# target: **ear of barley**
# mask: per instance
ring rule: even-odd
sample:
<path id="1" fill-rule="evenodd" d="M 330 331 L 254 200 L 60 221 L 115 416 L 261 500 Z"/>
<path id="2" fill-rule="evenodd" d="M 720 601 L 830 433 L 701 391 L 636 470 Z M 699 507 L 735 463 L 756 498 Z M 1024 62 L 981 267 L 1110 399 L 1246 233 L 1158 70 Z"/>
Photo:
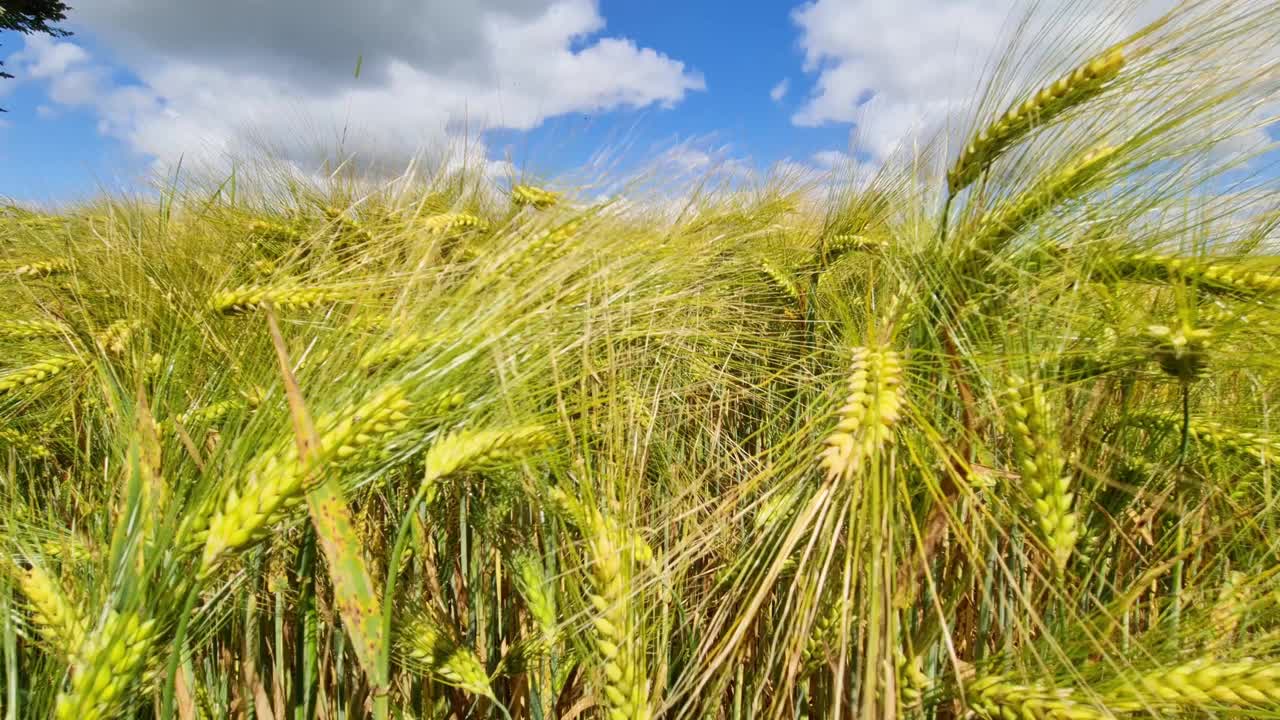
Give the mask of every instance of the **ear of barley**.
<path id="1" fill-rule="evenodd" d="M 1081 701 L 1068 689 L 1051 690 L 1042 686 L 1017 684 L 998 676 L 988 676 L 977 679 L 965 687 L 966 703 L 977 716 L 986 720 L 1112 720 L 1110 713 Z"/>
<path id="2" fill-rule="evenodd" d="M 141 322 L 130 320 L 117 320 L 95 335 L 94 339 L 103 352 L 113 355 L 119 355 L 123 354 L 132 336 L 141 326 Z"/>
<path id="3" fill-rule="evenodd" d="M 460 471 L 475 470 L 506 462 L 547 445 L 550 441 L 550 434 L 540 425 L 530 425 L 512 428 L 473 431 L 465 430 L 452 433 L 436 441 L 426 453 L 423 483 L 430 484 Z"/>
<path id="4" fill-rule="evenodd" d="M 35 261 L 17 265 L 11 268 L 10 272 L 21 279 L 36 279 L 64 273 L 70 270 L 71 264 L 67 259 L 51 259 L 42 261 Z"/>
<path id="5" fill-rule="evenodd" d="M 811 629 L 801 653 L 801 673 L 810 674 L 817 671 L 829 661 L 834 652 L 838 651 L 838 634 L 842 617 L 847 606 L 843 599 L 836 599 L 819 616 Z"/>
<path id="6" fill-rule="evenodd" d="M 1114 279 L 1153 283 L 1190 283 L 1209 292 L 1243 300 L 1254 300 L 1280 292 L 1280 276 L 1198 259 L 1150 252 L 1142 252 L 1125 255 L 1100 263 L 1091 270 L 1090 277 L 1096 280 Z"/>
<path id="7" fill-rule="evenodd" d="M 35 624 L 50 647 L 54 649 L 64 661 L 71 662 L 84 640 L 86 624 L 80 612 L 66 595 L 57 580 L 40 565 L 33 565 L 27 569 L 18 568 L 15 574 L 18 586 L 25 596 Z"/>
<path id="8" fill-rule="evenodd" d="M 45 445 L 25 434 L 9 428 L 0 428 L 0 444 L 7 445 L 17 450 L 20 454 L 28 458 L 45 459 L 52 457 L 52 453 Z"/>
<path id="9" fill-rule="evenodd" d="M 1280 439 L 1252 431 L 1236 430 L 1216 421 L 1200 418 L 1192 418 L 1187 426 L 1188 435 L 1192 439 L 1224 451 L 1237 453 L 1251 457 L 1260 462 L 1273 462 L 1280 457 Z M 1173 433 L 1181 433 L 1183 419 L 1180 414 L 1142 412 L 1128 415 L 1125 421 L 1131 425 Z"/>
<path id="10" fill-rule="evenodd" d="M 776 266 L 766 259 L 760 259 L 759 264 L 762 271 L 775 287 L 794 301 L 800 303 L 802 296 L 801 290 L 794 277 L 789 273 Z"/>
<path id="11" fill-rule="evenodd" d="M 154 638 L 155 621 L 143 619 L 138 613 L 119 613 L 112 611 L 100 626 L 89 635 L 76 654 L 70 688 L 57 697 L 54 716 L 61 720 L 96 720 L 118 716 L 134 699 L 132 692 L 147 663 Z"/>
<path id="12" fill-rule="evenodd" d="M 850 233 L 835 234 L 828 238 L 826 249 L 827 262 L 832 261 L 850 252 L 873 252 L 882 250 L 888 247 L 888 240 L 882 237 Z"/>
<path id="13" fill-rule="evenodd" d="M 327 415 L 317 420 L 320 442 L 314 462 L 308 466 L 299 460 L 295 444 L 291 442 L 280 443 L 275 450 L 257 458 L 251 463 L 243 487 L 232 491 L 221 508 L 209 518 L 207 531 L 200 532 L 198 520 L 191 520 L 186 534 L 194 540 L 204 537 L 201 575 L 210 574 L 226 554 L 263 537 L 270 528 L 301 502 L 306 491 L 305 482 L 314 469 L 334 470 L 356 461 L 379 444 L 380 439 L 393 436 L 406 426 L 409 418 L 404 412 L 411 407 L 401 387 L 393 385 L 380 391 L 361 405 L 346 411 Z"/>
<path id="14" fill-rule="evenodd" d="M 894 442 L 894 425 L 899 421 L 903 399 L 903 363 L 899 354 L 891 350 L 876 350 L 860 347 L 855 349 L 848 384 L 849 393 L 839 411 L 839 420 L 834 432 L 824 440 L 826 447 L 819 456 L 819 465 L 824 470 L 828 481 L 848 481 L 857 475 L 867 460 L 885 445 Z"/>
<path id="15" fill-rule="evenodd" d="M 1008 109 L 1000 118 L 977 134 L 962 151 L 947 177 L 949 194 L 954 195 L 970 184 L 1001 155 L 1036 127 L 1047 123 L 1071 108 L 1086 103 L 1102 91 L 1106 83 L 1115 78 L 1125 65 L 1124 49 L 1114 48 L 1092 59 Z"/>
<path id="16" fill-rule="evenodd" d="M 916 708 L 920 706 L 926 693 L 930 690 L 933 684 L 931 679 L 924 671 L 924 657 L 919 655 L 909 658 L 899 649 L 895 654 L 895 659 L 901 704 L 903 708 Z"/>
<path id="17" fill-rule="evenodd" d="M 445 342 L 446 338 L 441 334 L 428 332 L 411 331 L 385 341 L 375 346 L 363 354 L 356 365 L 363 371 L 368 372 L 405 359 Z"/>
<path id="18" fill-rule="evenodd" d="M 0 338 L 7 339 L 28 339 L 61 335 L 67 331 L 66 327 L 60 323 L 48 320 L 15 320 L 0 320 Z"/>
<path id="19" fill-rule="evenodd" d="M 1079 520 L 1073 509 L 1073 498 L 1060 447 L 1050 421 L 1050 409 L 1037 382 L 1013 376 L 1005 395 L 1010 416 L 1010 431 L 1023 486 L 1027 493 L 1036 516 L 1036 523 L 1059 571 L 1063 571 L 1073 551 L 1079 535 Z"/>
<path id="20" fill-rule="evenodd" d="M 1171 706 L 1187 706 L 1207 711 L 1224 709 L 1274 708 L 1280 701 L 1280 663 L 1248 659 L 1232 662 L 1219 661 L 1209 658 L 1202 658 L 1175 667 L 1151 672 L 1118 689 L 1106 697 L 1107 706 L 1119 711 L 1132 711 Z"/>
<path id="21" fill-rule="evenodd" d="M 1219 589 L 1216 600 L 1210 612 L 1211 626 L 1214 636 L 1210 644 L 1219 651 L 1225 651 L 1230 647 L 1243 615 L 1253 599 L 1254 588 L 1248 584 L 1246 575 L 1239 571 L 1232 571 Z"/>
<path id="22" fill-rule="evenodd" d="M 210 308 L 221 313 L 231 315 L 244 313 L 269 303 L 280 309 L 306 309 L 318 305 L 349 299 L 349 292 L 335 288 L 298 286 L 294 285 L 272 286 L 255 286 L 245 285 L 234 289 L 222 291 L 214 294 L 210 300 Z"/>
<path id="23" fill-rule="evenodd" d="M 222 400 L 210 404 L 202 408 L 185 413 L 181 413 L 170 420 L 159 424 L 158 429 L 161 434 L 172 432 L 177 423 L 188 428 L 200 425 L 209 425 L 214 424 L 236 410 L 246 407 L 246 403 L 238 400 Z"/>
<path id="24" fill-rule="evenodd" d="M 984 216 L 970 239 L 970 247 L 979 252 L 996 253 L 1011 239 L 1042 215 L 1067 199 L 1081 192 L 1114 158 L 1117 151 L 1115 147 L 1103 145 L 1093 148 L 1058 172 L 1038 182 L 1026 192 Z"/>
<path id="25" fill-rule="evenodd" d="M 42 383 L 59 374 L 75 363 L 76 359 L 74 355 L 66 354 L 55 354 L 35 363 L 0 376 L 0 394 L 24 387 Z"/>
<path id="26" fill-rule="evenodd" d="M 427 217 L 423 224 L 429 232 L 445 232 L 467 230 L 486 231 L 489 227 L 489 222 L 477 216 L 465 213 L 445 213 Z"/>
<path id="27" fill-rule="evenodd" d="M 400 637 L 401 653 L 409 663 L 420 667 L 440 681 L 479 696 L 493 698 L 493 691 L 483 663 L 473 650 L 465 646 L 458 640 L 456 632 L 442 619 L 432 612 L 428 611 L 418 614 L 407 621 Z"/>
<path id="28" fill-rule="evenodd" d="M 511 193 L 512 203 L 520 207 L 532 207 L 536 209 L 546 209 L 558 203 L 561 198 L 560 194 L 538 187 L 520 184 L 512 186 Z"/>
<path id="29" fill-rule="evenodd" d="M 326 207 L 323 211 L 325 215 L 333 224 L 339 235 L 346 239 L 352 239 L 364 242 L 371 240 L 371 235 L 360 223 L 347 216 L 341 209 L 333 207 Z"/>
<path id="30" fill-rule="evenodd" d="M 251 235 L 257 238 L 291 244 L 295 244 L 301 241 L 302 237 L 300 233 L 292 227 L 279 223 L 261 220 L 255 220 L 249 224 L 248 230 Z"/>
<path id="31" fill-rule="evenodd" d="M 1206 347 L 1214 332 L 1206 328 L 1195 328 L 1184 320 L 1172 328 L 1160 325 L 1149 326 L 1145 331 L 1154 358 L 1166 374 L 1188 381 L 1194 380 L 1200 376 L 1208 362 Z"/>
<path id="32" fill-rule="evenodd" d="M 593 506 L 586 505 L 556 487 L 551 494 L 551 501 L 562 507 L 568 517 L 572 518 L 585 539 L 590 560 L 588 600 L 596 613 L 593 620 L 594 644 L 602 666 L 601 693 L 611 720 L 648 720 L 652 715 L 644 652 L 638 618 L 633 606 L 632 576 L 636 569 L 652 562 L 652 550 L 645 544 L 635 542 L 635 535 L 624 530 L 617 522 Z"/>

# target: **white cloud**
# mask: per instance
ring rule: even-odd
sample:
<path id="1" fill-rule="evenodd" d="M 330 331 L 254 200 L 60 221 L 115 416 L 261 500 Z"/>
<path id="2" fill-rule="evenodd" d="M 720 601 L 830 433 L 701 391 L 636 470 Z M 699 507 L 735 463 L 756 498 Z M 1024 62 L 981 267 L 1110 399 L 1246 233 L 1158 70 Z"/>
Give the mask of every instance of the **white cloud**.
<path id="1" fill-rule="evenodd" d="M 787 94 L 789 90 L 789 78 L 784 78 L 775 85 L 770 91 L 769 96 L 775 102 L 781 102 Z"/>
<path id="2" fill-rule="evenodd" d="M 815 153 L 812 157 L 813 162 L 819 167 L 825 169 L 832 169 L 852 164 L 853 160 L 850 155 L 844 152 L 836 150 L 826 150 Z"/>
<path id="3" fill-rule="evenodd" d="M 97 114 L 102 131 L 163 162 L 177 158 L 212 160 L 270 150 L 305 166 L 341 145 L 344 152 L 391 170 L 419 150 L 435 150 L 489 128 L 530 129 L 557 115 L 674 104 L 705 85 L 701 76 L 680 62 L 625 38 L 600 35 L 605 23 L 594 0 L 371 0 L 367 2 L 288 0 L 229 0 L 219 3 L 160 0 L 100 0 L 78 9 L 77 20 L 104 42 L 140 82 L 124 85 L 113 83 L 109 71 L 71 42 L 30 38 L 20 58 L 26 74 L 49 83 L 50 99 L 57 104 L 87 107 Z M 354 77 L 357 55 L 362 57 L 360 77 Z"/>
<path id="4" fill-rule="evenodd" d="M 1017 67 L 1000 69 L 1013 75 L 1037 74 L 1040 62 L 1078 56 L 1084 47 L 1094 51 L 1117 39 L 1173 0 L 1128 0 L 1123 3 L 1108 1 L 1046 0 L 1033 4 L 1018 0 L 812 0 L 794 10 L 792 17 L 799 29 L 805 71 L 816 75 L 814 91 L 791 118 L 800 127 L 847 123 L 858 125 L 854 141 L 875 158 L 884 159 L 905 137 L 929 135 L 951 114 L 966 110 L 983 91 L 981 81 L 991 76 L 1012 41 L 1021 42 L 1007 56 L 1017 60 Z M 1028 29 L 1020 31 L 1018 27 L 1034 4 L 1035 13 Z M 1036 30 L 1052 25 L 1052 39 Z"/>

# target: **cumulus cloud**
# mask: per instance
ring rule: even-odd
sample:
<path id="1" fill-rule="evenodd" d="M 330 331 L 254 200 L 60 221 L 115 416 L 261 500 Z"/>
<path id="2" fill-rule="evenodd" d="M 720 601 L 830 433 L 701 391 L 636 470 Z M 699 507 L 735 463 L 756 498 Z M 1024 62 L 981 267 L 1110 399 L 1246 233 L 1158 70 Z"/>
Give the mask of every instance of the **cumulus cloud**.
<path id="1" fill-rule="evenodd" d="M 780 102 L 788 93 L 790 84 L 789 79 L 784 78 L 775 85 L 770 91 L 769 96 L 775 102 Z"/>
<path id="2" fill-rule="evenodd" d="M 605 23 L 595 0 L 372 0 L 355 4 L 344 0 L 229 0 L 219 3 L 160 0 L 100 0 L 77 8 L 77 21 L 104 44 L 138 81 L 120 85 L 112 72 L 72 42 L 31 37 L 16 58 L 27 76 L 49 83 L 50 99 L 56 104 L 87 107 L 97 114 L 102 131 L 163 162 L 182 157 L 210 159 L 260 152 L 264 147 L 285 158 L 304 164 L 337 147 L 367 162 L 395 165 L 422 149 L 437 149 L 488 128 L 529 129 L 556 115 L 672 105 L 705 86 L 700 74 L 657 50 L 640 47 L 630 39 L 603 35 Z"/>

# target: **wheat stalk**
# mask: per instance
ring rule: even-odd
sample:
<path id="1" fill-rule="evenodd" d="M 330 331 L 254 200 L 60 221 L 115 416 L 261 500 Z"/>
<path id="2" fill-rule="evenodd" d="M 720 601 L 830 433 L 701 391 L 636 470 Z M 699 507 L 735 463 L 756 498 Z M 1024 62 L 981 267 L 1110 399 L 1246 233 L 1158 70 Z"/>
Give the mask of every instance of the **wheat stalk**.
<path id="1" fill-rule="evenodd" d="M 475 215 L 464 213 L 443 213 L 428 217 L 424 222 L 425 228 L 431 232 L 445 232 L 461 230 L 469 230 L 484 231 L 489 229 L 489 223 L 482 218 Z"/>
<path id="2" fill-rule="evenodd" d="M 427 349 L 446 341 L 446 336 L 440 333 L 412 331 L 390 339 L 375 346 L 363 354 L 357 363 L 357 368 L 367 372 L 375 370 L 389 364 L 402 361 Z"/>
<path id="3" fill-rule="evenodd" d="M 296 244 L 302 240 L 301 234 L 293 228 L 283 224 L 261 220 L 253 220 L 247 228 L 250 235 L 261 239 L 275 241 L 290 244 Z"/>
<path id="4" fill-rule="evenodd" d="M 1228 451 L 1244 454 L 1264 463 L 1280 457 L 1280 439 L 1250 431 L 1235 430 L 1216 421 L 1192 417 L 1187 425 L 1187 432 L 1191 439 Z M 1135 426 L 1164 431 L 1180 433 L 1183 426 L 1183 417 L 1171 413 L 1137 412 L 1126 416 L 1125 421 Z"/>
<path id="5" fill-rule="evenodd" d="M 649 686 L 638 625 L 633 606 L 632 575 L 636 567 L 652 562 L 652 552 L 648 545 L 633 542 L 634 535 L 623 530 L 617 522 L 592 506 L 585 505 L 558 487 L 551 492 L 551 501 L 560 506 L 575 523 L 585 539 L 590 559 L 590 590 L 588 598 L 596 614 L 593 619 L 594 645 L 602 665 L 602 695 L 612 720 L 646 720 L 651 717 Z"/>

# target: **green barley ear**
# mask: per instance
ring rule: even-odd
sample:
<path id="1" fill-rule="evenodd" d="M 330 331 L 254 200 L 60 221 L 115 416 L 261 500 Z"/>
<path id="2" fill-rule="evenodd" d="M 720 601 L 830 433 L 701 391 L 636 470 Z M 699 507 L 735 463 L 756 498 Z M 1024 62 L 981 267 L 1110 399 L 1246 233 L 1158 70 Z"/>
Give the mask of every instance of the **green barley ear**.
<path id="1" fill-rule="evenodd" d="M 462 644 L 458 639 L 455 631 L 435 613 L 429 610 L 418 614 L 407 621 L 400 637 L 401 653 L 406 663 L 418 666 L 440 681 L 476 695 L 493 699 L 494 695 L 484 665 L 474 651 Z"/>
<path id="2" fill-rule="evenodd" d="M 211 515 L 206 533 L 196 532 L 194 524 L 189 532 L 197 537 L 205 536 L 201 570 L 202 577 L 210 574 L 228 553 L 264 537 L 270 527 L 282 520 L 286 512 L 300 503 L 307 489 L 304 484 L 313 472 L 330 470 L 361 459 L 383 438 L 393 436 L 406 426 L 409 418 L 405 413 L 411 406 L 400 386 L 391 384 L 357 407 L 321 417 L 316 423 L 321 442 L 311 463 L 301 462 L 294 444 L 285 444 L 253 460 L 247 473 L 247 483 L 243 488 L 231 492 L 220 510 Z"/>
<path id="3" fill-rule="evenodd" d="M 924 671 L 924 656 L 916 655 L 909 659 L 900 649 L 895 652 L 895 659 L 900 695 L 900 700 L 903 708 L 918 708 L 921 704 L 925 695 L 933 686 L 932 681 Z"/>
<path id="4" fill-rule="evenodd" d="M 42 383 L 59 374 L 76 362 L 75 356 L 68 354 L 55 354 L 34 364 L 17 369 L 0 376 L 0 393 L 11 391 L 26 386 L 30 386 Z"/>
<path id="5" fill-rule="evenodd" d="M 323 209 L 323 213 L 332 224 L 339 235 L 344 239 L 352 239 L 363 242 L 371 241 L 372 237 L 368 231 L 358 222 L 349 217 L 339 208 L 328 206 Z"/>
<path id="6" fill-rule="evenodd" d="M 850 233 L 841 233 L 829 237 L 825 248 L 826 260 L 828 264 L 849 253 L 856 252 L 877 252 L 886 249 L 889 245 L 888 240 L 884 237 Z"/>
<path id="7" fill-rule="evenodd" d="M 759 259 L 760 269 L 776 288 L 791 299 L 798 303 L 802 302 L 802 292 L 794 277 L 789 273 L 765 259 Z"/>
<path id="8" fill-rule="evenodd" d="M 1190 418 L 1187 427 L 1188 436 L 1192 439 L 1211 446 L 1221 451 L 1236 453 L 1251 457 L 1262 463 L 1273 462 L 1280 457 L 1280 439 L 1250 431 L 1233 429 L 1215 421 L 1199 418 Z M 1144 412 L 1127 415 L 1124 422 L 1138 427 L 1175 433 L 1181 433 L 1183 419 L 1180 414 Z"/>
<path id="9" fill-rule="evenodd" d="M 446 337 L 439 333 L 411 331 L 378 344 L 363 354 L 356 364 L 359 369 L 366 372 L 371 372 L 393 363 L 409 358 L 446 341 Z"/>
<path id="10" fill-rule="evenodd" d="M 1115 78 L 1125 65 L 1125 56 L 1122 48 L 1114 48 L 1090 60 L 1007 110 L 1000 118 L 976 135 L 962 151 L 947 177 L 949 194 L 955 195 L 971 183 L 1000 156 L 1035 128 L 1048 123 L 1069 109 L 1087 102 L 1102 92 L 1106 83 Z"/>
<path id="11" fill-rule="evenodd" d="M 529 185 L 514 185 L 511 190 L 511 197 L 513 204 L 519 207 L 532 207 L 539 210 L 548 208 L 558 203 L 561 198 L 560 194 L 555 192 Z"/>
<path id="12" fill-rule="evenodd" d="M 1202 373 L 1208 362 L 1207 343 L 1213 336 L 1212 331 L 1204 328 L 1195 328 L 1184 320 L 1174 328 L 1158 325 L 1148 326 L 1146 333 L 1151 345 L 1153 355 L 1165 373 L 1187 382 L 1197 379 Z"/>
<path id="13" fill-rule="evenodd" d="M 547 576 L 541 561 L 538 557 L 530 553 L 520 553 L 513 558 L 512 563 L 515 573 L 515 583 L 542 636 L 541 640 L 549 644 L 555 638 L 558 626 L 554 584 Z"/>
<path id="14" fill-rule="evenodd" d="M 840 418 L 835 430 L 825 441 L 826 449 L 821 452 L 819 463 L 829 482 L 850 480 L 860 471 L 864 463 L 884 446 L 894 441 L 894 425 L 899 421 L 903 399 L 903 364 L 900 354 L 891 350 L 874 350 L 864 347 L 855 348 L 848 384 L 849 393 L 839 411 Z"/>
<path id="15" fill-rule="evenodd" d="M 981 252 L 996 253 L 1011 239 L 1042 215 L 1069 198 L 1078 194 L 1114 159 L 1118 149 L 1112 146 L 1102 145 L 1092 149 L 1057 172 L 1037 182 L 1026 192 L 984 216 L 979 223 L 970 241 L 970 248 Z"/>
<path id="16" fill-rule="evenodd" d="M 44 445 L 35 439 L 21 432 L 8 428 L 0 428 L 0 444 L 7 445 L 16 450 L 20 456 L 35 459 L 47 459 L 52 457 L 52 452 Z"/>
<path id="17" fill-rule="evenodd" d="M 1006 680 L 999 676 L 986 676 L 969 683 L 965 688 L 966 701 L 971 711 L 985 720 L 1112 720 L 1110 714 L 1078 700 L 1068 689 L 1053 690 L 1037 685 L 1021 685 Z"/>
<path id="18" fill-rule="evenodd" d="M 29 339 L 62 335 L 68 329 L 62 324 L 54 321 L 44 320 L 23 320 L 15 319 L 0 321 L 0 339 Z"/>
<path id="19" fill-rule="evenodd" d="M 1124 255 L 1099 263 L 1090 273 L 1091 278 L 1097 280 L 1115 279 L 1129 281 L 1166 284 L 1191 284 L 1212 293 L 1242 300 L 1257 300 L 1280 292 L 1280 277 L 1266 273 L 1198 259 L 1150 252 L 1142 252 Z"/>
<path id="20" fill-rule="evenodd" d="M 1150 708 L 1181 706 L 1207 711 L 1226 709 L 1274 708 L 1280 701 L 1280 663 L 1247 659 L 1234 662 L 1223 662 L 1208 658 L 1200 658 L 1176 667 L 1158 670 L 1139 677 L 1134 683 L 1126 684 L 1107 697 L 1107 705 L 1116 711 L 1135 712 Z"/>
<path id="21" fill-rule="evenodd" d="M 150 655 L 152 643 L 155 637 L 155 620 L 145 620 L 136 613 L 123 614 L 112 611 L 100 627 L 89 635 L 76 654 L 70 689 L 57 697 L 54 716 L 60 720 L 95 720 L 116 717 L 134 700 L 133 692 Z"/>
<path id="22" fill-rule="evenodd" d="M 847 605 L 842 598 L 838 598 L 818 617 L 811 630 L 801 653 L 801 672 L 807 675 L 817 671 L 828 662 L 835 647 L 841 621 Z"/>
<path id="23" fill-rule="evenodd" d="M 632 578 L 635 568 L 653 562 L 652 550 L 634 534 L 623 529 L 616 520 L 605 515 L 594 506 L 587 505 L 557 487 L 551 491 L 550 498 L 577 526 L 587 545 L 590 562 L 588 598 L 596 613 L 593 622 L 595 648 L 602 664 L 603 680 L 602 694 L 610 720 L 647 720 L 652 716 L 643 647 L 632 595 Z"/>
<path id="24" fill-rule="evenodd" d="M 236 288 L 215 293 L 210 300 L 209 305 L 212 310 L 229 315 L 241 314 L 263 306 L 269 303 L 280 309 L 306 309 L 319 305 L 349 299 L 350 292 L 334 288 L 297 286 L 299 285 L 259 286 L 244 285 Z"/>
<path id="25" fill-rule="evenodd" d="M 431 232 L 445 233 L 469 230 L 484 231 L 489 229 L 489 222 L 477 216 L 465 213 L 443 213 L 427 217 L 424 222 L 425 229 Z"/>
<path id="26" fill-rule="evenodd" d="M 498 463 L 503 463 L 546 446 L 550 442 L 551 436 L 541 425 L 530 425 L 512 428 L 493 430 L 465 430 L 452 433 L 436 441 L 426 453 L 424 484 L 434 483 L 452 474 L 462 471 L 482 469 Z"/>
<path id="27" fill-rule="evenodd" d="M 1057 571 L 1063 572 L 1079 537 L 1079 520 L 1073 509 L 1073 495 L 1070 491 L 1070 477 L 1065 471 L 1063 456 L 1049 419 L 1052 415 L 1039 383 L 1013 376 L 1005 393 L 1010 415 L 1010 431 L 1023 485 L 1030 499 L 1042 537 L 1051 552 Z"/>
<path id="28" fill-rule="evenodd" d="M 54 649 L 64 661 L 70 662 L 84 641 L 86 624 L 80 612 L 66 595 L 56 578 L 50 575 L 42 566 L 33 564 L 30 568 L 16 568 L 14 572 L 18 586 L 26 597 L 33 621 L 50 647 Z"/>
<path id="29" fill-rule="evenodd" d="M 130 320 L 116 320 L 94 336 L 94 340 L 102 351 L 111 355 L 122 355 L 127 347 L 134 333 L 138 331 L 141 326 L 141 322 Z"/>
<path id="30" fill-rule="evenodd" d="M 284 224 L 260 220 L 255 220 L 249 224 L 248 231 L 251 236 L 258 239 L 274 241 L 289 244 L 298 244 L 302 239 L 301 234 L 295 229 Z"/>
<path id="31" fill-rule="evenodd" d="M 1210 612 L 1211 626 L 1214 638 L 1212 645 L 1220 651 L 1229 649 L 1242 617 L 1253 599 L 1253 587 L 1249 585 L 1245 573 L 1238 571 L 1232 571 L 1218 591 L 1217 597 Z"/>
<path id="32" fill-rule="evenodd" d="M 10 268 L 11 273 L 21 279 L 37 279 L 68 272 L 71 266 L 70 262 L 65 259 L 52 259 L 43 261 L 35 261 L 16 265 Z"/>

